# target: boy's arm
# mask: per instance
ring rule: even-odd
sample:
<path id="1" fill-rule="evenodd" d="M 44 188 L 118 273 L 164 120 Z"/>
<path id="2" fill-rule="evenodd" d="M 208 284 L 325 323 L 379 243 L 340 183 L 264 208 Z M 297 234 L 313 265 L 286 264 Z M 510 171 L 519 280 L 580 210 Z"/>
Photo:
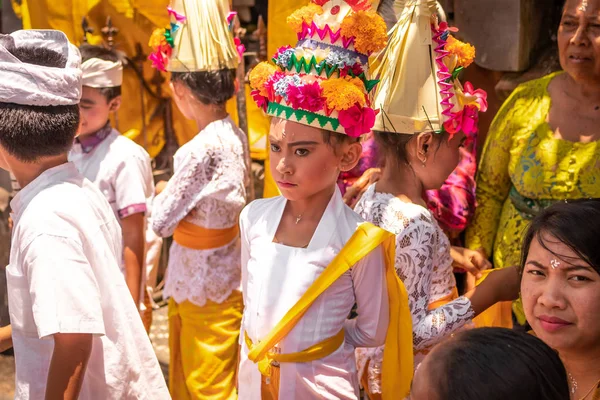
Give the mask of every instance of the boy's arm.
<path id="1" fill-rule="evenodd" d="M 1 327 L 0 330 L 0 353 L 1 353 L 11 348 L 12 348 L 12 332 L 11 325 L 7 325 L 9 326 Z"/>
<path id="2" fill-rule="evenodd" d="M 54 349 L 50 364 L 47 380 L 46 392 L 45 396 L 46 400 L 62 399 L 65 400 L 78 399 L 88 362 L 92 350 L 93 338 L 91 334 L 79 334 L 59 333 L 53 335 L 54 343 Z"/>
<path id="3" fill-rule="evenodd" d="M 144 262 L 145 244 L 145 213 L 136 213 L 121 219 L 121 224 L 124 243 L 124 263 L 126 283 L 137 307 L 139 307 L 140 299 L 140 294 Z"/>

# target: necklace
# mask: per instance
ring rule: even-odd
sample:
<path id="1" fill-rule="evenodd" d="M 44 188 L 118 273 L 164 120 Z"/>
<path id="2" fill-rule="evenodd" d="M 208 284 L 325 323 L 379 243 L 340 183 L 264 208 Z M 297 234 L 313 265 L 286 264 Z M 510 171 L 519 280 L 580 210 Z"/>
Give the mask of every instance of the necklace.
<path id="1" fill-rule="evenodd" d="M 297 216 L 296 219 L 295 224 L 297 225 L 301 220 L 303 216 L 303 214 L 301 214 Z"/>
<path id="2" fill-rule="evenodd" d="M 571 382 L 571 393 L 574 395 L 578 387 L 577 381 L 574 378 L 571 373 L 568 373 L 568 376 Z M 585 400 L 593 391 L 595 389 L 600 385 L 600 380 L 598 380 L 583 397 L 582 397 L 578 400 Z"/>

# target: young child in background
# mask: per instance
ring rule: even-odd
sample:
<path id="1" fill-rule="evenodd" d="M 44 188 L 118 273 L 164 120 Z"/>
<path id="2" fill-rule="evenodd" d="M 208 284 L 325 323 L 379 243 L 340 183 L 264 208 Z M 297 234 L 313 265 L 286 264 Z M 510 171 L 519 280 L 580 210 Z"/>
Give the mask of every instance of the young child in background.
<path id="1" fill-rule="evenodd" d="M 122 228 L 123 244 L 122 269 L 130 292 L 136 304 L 141 305 L 144 300 L 146 223 L 154 193 L 154 184 L 150 158 L 144 149 L 112 128 L 109 118 L 111 113 L 117 113 L 121 103 L 121 86 L 123 78 L 123 67 L 118 55 L 114 51 L 97 46 L 83 45 L 80 49 L 82 59 L 83 83 L 82 96 L 80 104 L 81 126 L 79 134 L 69 155 L 69 160 L 75 164 L 81 174 L 97 186 L 107 199 Z"/>
<path id="2" fill-rule="evenodd" d="M 172 97 L 183 115 L 197 123 L 199 133 L 177 151 L 174 157 L 174 173 L 168 182 L 158 183 L 153 213 L 153 228 L 160 237 L 173 235 L 164 293 L 169 299 L 169 338 L 170 356 L 169 387 L 175 399 L 236 399 L 235 376 L 238 357 L 238 340 L 243 307 L 240 289 L 240 250 L 238 216 L 246 203 L 250 177 L 249 158 L 246 135 L 235 124 L 226 111 L 226 103 L 236 92 L 235 76 L 239 58 L 227 21 L 229 10 L 228 2 L 221 0 L 175 0 L 169 10 L 172 17 L 175 47 L 165 40 L 165 29 L 158 30 L 150 41 L 156 51 L 152 58 L 159 61 L 158 66 L 171 71 Z M 166 58 L 166 65 L 159 64 Z"/>
<path id="3" fill-rule="evenodd" d="M 426 190 L 439 189 L 458 164 L 460 149 L 464 141 L 476 133 L 477 113 L 486 94 L 475 90 L 467 83 L 464 90 L 453 74 L 455 68 L 465 68 L 470 62 L 450 51 L 461 43 L 449 35 L 447 24 L 436 22 L 436 1 L 421 0 L 405 4 L 399 22 L 390 32 L 390 44 L 371 64 L 380 82 L 376 89 L 374 104 L 381 107 L 373 130 L 386 165 L 380 180 L 369 187 L 354 209 L 364 218 L 396 235 L 395 270 L 408 289 L 412 315 L 415 358 L 415 368 L 431 348 L 454 332 L 470 324 L 473 318 L 498 302 L 512 299 L 518 295 L 518 274 L 515 268 L 492 273 L 476 288 L 459 297 L 453 272 L 450 242 L 426 204 L 423 194 Z M 375 399 L 387 392 L 380 385 L 386 374 L 380 370 L 387 349 L 358 349 L 361 378 L 371 398 Z"/>
<path id="4" fill-rule="evenodd" d="M 10 313 L 16 368 L 15 399 L 168 399 L 169 395 L 157 360 L 121 273 L 122 240 L 120 227 L 102 193 L 68 162 L 68 154 L 79 126 L 79 103 L 81 95 L 80 54 L 61 31 L 19 31 L 9 35 L 0 35 L 0 140 L 0 166 L 13 174 L 22 188 L 11 202 L 14 223 L 9 265 L 6 270 Z"/>
<path id="5" fill-rule="evenodd" d="M 354 353 L 356 347 L 388 345 L 390 350 L 384 366 L 390 379 L 386 382 L 390 394 L 408 394 L 412 372 L 412 333 L 406 292 L 393 270 L 393 235 L 366 222 L 344 204 L 337 182 L 340 172 L 352 170 L 360 160 L 361 148 L 358 137 L 369 132 L 374 122 L 375 111 L 370 105 L 369 90 L 372 86 L 366 64 L 368 52 L 383 48 L 387 39 L 385 22 L 371 9 L 369 1 L 354 5 L 342 0 L 315 1 L 292 14 L 287 21 L 300 33 L 297 48 L 282 47 L 274 57 L 276 64 L 261 63 L 251 72 L 250 79 L 254 97 L 273 118 L 269 137 L 272 174 L 283 196 L 255 201 L 245 208 L 240 218 L 242 242 L 242 282 L 245 308 L 241 341 L 242 348 L 238 383 L 240 399 L 359 399 L 359 390 Z M 311 37 L 306 25 L 325 34 Z M 355 304 L 357 317 L 348 319 Z M 328 35 L 330 31 L 341 32 L 342 36 Z"/>

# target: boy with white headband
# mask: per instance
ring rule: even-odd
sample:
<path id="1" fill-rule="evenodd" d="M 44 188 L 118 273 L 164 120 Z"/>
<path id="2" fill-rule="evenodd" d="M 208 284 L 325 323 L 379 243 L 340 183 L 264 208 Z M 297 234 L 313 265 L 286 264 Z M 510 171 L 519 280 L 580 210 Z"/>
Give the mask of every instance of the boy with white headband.
<path id="1" fill-rule="evenodd" d="M 122 252 L 121 230 L 108 203 L 100 191 L 79 173 L 74 165 L 66 161 L 80 122 L 78 105 L 81 97 L 80 53 L 60 31 L 19 31 L 9 35 L 0 36 L 0 167 L 13 173 L 22 189 L 11 202 L 14 225 L 9 265 L 6 269 L 13 342 L 16 360 L 16 399 L 168 399 L 169 395 L 157 361 L 119 269 Z"/>
<path id="2" fill-rule="evenodd" d="M 118 55 L 113 51 L 99 46 L 83 45 L 80 49 L 82 57 L 82 98 L 80 103 L 81 129 L 69 157 L 81 174 L 94 183 L 106 197 L 121 226 L 123 237 L 122 271 L 131 294 L 137 304 L 141 304 L 145 298 L 142 284 L 145 280 L 143 269 L 145 253 L 145 235 L 146 219 L 154 192 L 154 185 L 150 158 L 144 149 L 112 128 L 109 119 L 111 113 L 118 111 L 121 103 L 121 86 L 123 79 L 123 66 Z"/>

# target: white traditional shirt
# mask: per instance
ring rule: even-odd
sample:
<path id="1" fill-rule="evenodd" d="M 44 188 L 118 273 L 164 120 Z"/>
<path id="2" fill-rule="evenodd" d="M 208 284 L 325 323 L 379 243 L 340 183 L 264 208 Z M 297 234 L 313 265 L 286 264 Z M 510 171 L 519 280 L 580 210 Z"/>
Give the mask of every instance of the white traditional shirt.
<path id="1" fill-rule="evenodd" d="M 238 385 L 240 400 L 260 400 L 261 376 L 256 365 L 247 358 L 248 350 L 244 339 L 244 330 L 255 344 L 263 339 L 300 298 L 340 251 L 363 220 L 343 203 L 340 192 L 337 188 L 325 211 L 310 243 L 306 248 L 295 248 L 272 242 L 287 202 L 284 197 L 257 200 L 244 209 L 240 218 L 242 242 L 242 280 L 245 309 L 242 324 L 241 342 L 242 346 Z M 302 351 L 337 334 L 343 328 L 345 332 L 344 345 L 328 356 L 312 363 L 281 363 L 279 398 L 288 400 L 321 399 L 358 399 L 359 391 L 354 351 L 357 346 L 378 346 L 384 343 L 389 322 L 389 311 L 383 250 L 379 248 L 370 253 L 345 273 L 314 302 L 299 322 L 277 346 L 282 354 Z M 357 304 L 357 318 L 348 319 L 353 304 Z"/>
<path id="2" fill-rule="evenodd" d="M 247 188 L 250 181 L 249 155 L 246 150 L 247 137 L 234 123 L 231 117 L 212 122 L 189 142 L 181 147 L 174 156 L 174 173 L 163 192 L 156 196 L 154 203 L 153 218 L 153 229 L 161 237 L 171 236 L 181 220 L 209 229 L 226 229 L 235 226 L 238 222 L 239 214 L 246 203 Z M 227 299 L 233 291 L 240 289 L 240 250 L 239 237 L 223 247 L 206 250 L 197 250 L 186 248 L 174 242 L 171 246 L 164 295 L 172 298 L 179 303 L 187 300 L 199 306 L 205 305 L 208 299 L 220 304 Z"/>
<path id="3" fill-rule="evenodd" d="M 433 310 L 428 310 L 429 305 L 452 294 L 456 287 L 450 252 L 450 242 L 429 210 L 419 205 L 404 202 L 391 194 L 376 192 L 374 183 L 366 191 L 355 207 L 355 211 L 362 217 L 376 225 L 396 235 L 396 258 L 395 265 L 396 273 L 404 283 L 408 293 L 413 325 L 413 338 L 415 354 L 415 368 L 422 361 L 427 350 L 470 322 L 474 316 L 470 300 L 463 296 Z M 369 388 L 372 393 L 380 393 L 380 373 L 383 354 L 383 347 L 375 349 L 357 349 L 357 356 L 360 372 L 363 368 L 369 359 Z"/>
<path id="4" fill-rule="evenodd" d="M 119 221 L 134 214 L 144 213 L 147 221 L 151 216 L 151 208 L 154 195 L 154 182 L 150 158 L 148 154 L 143 148 L 114 129 L 108 123 L 104 128 L 92 135 L 76 139 L 75 143 L 69 155 L 69 160 L 75 164 L 81 174 L 97 186 L 109 202 L 114 213 Z M 146 249 L 154 248 L 162 244 L 162 240 L 156 237 L 150 232 L 145 233 Z M 140 290 L 140 309 L 145 309 L 143 305 L 144 290 Z M 147 272 L 142 277 L 142 289 L 145 285 Z M 124 274 L 124 263 L 121 263 L 121 270 Z M 145 226 L 147 230 L 151 231 L 151 227 Z M 145 262 L 144 269 L 148 268 Z"/>
<path id="5" fill-rule="evenodd" d="M 148 213 L 154 194 L 154 184 L 150 157 L 143 148 L 107 125 L 106 127 L 90 137 L 81 138 L 77 139 L 69 155 L 69 160 L 74 163 L 82 175 L 97 185 L 109 202 L 118 220 L 140 212 Z"/>
<path id="6" fill-rule="evenodd" d="M 169 399 L 169 394 L 155 355 L 138 313 L 119 268 L 122 249 L 121 230 L 108 203 L 99 190 L 79 173 L 73 164 L 67 163 L 48 170 L 22 189 L 11 202 L 14 224 L 9 265 L 6 270 L 8 285 L 8 294 L 16 368 L 15 399 L 44 399 L 46 382 L 54 347 L 53 335 L 60 333 L 93 334 L 93 344 L 79 399 Z"/>

